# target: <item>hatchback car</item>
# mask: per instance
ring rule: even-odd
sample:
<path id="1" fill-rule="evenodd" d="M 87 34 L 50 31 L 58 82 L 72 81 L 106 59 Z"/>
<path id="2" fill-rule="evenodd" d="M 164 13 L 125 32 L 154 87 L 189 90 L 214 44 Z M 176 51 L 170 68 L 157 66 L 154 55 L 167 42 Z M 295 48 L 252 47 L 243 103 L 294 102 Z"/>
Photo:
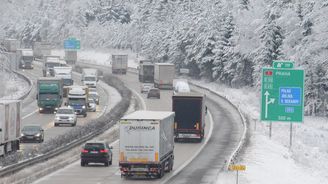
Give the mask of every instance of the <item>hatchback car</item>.
<path id="1" fill-rule="evenodd" d="M 40 125 L 26 125 L 22 128 L 21 133 L 20 143 L 21 142 L 38 142 L 40 143 L 44 141 L 44 131 Z"/>
<path id="2" fill-rule="evenodd" d="M 154 84 L 152 83 L 142 83 L 141 86 L 141 93 L 148 93 L 149 90 L 154 87 Z"/>
<path id="3" fill-rule="evenodd" d="M 156 98 L 160 99 L 160 90 L 157 88 L 152 88 L 148 91 L 147 98 Z"/>
<path id="4" fill-rule="evenodd" d="M 95 99 L 89 98 L 88 101 L 88 111 L 95 112 L 96 112 L 96 108 L 97 106 L 94 100 Z"/>
<path id="5" fill-rule="evenodd" d="M 94 100 L 97 105 L 99 105 L 99 96 L 97 92 L 89 92 L 89 98 L 95 99 Z"/>
<path id="6" fill-rule="evenodd" d="M 57 126 L 61 124 L 72 125 L 70 126 L 75 126 L 77 122 L 77 117 L 75 112 L 73 108 L 71 107 L 62 107 L 58 109 L 55 116 L 54 126 Z"/>
<path id="7" fill-rule="evenodd" d="M 102 141 L 88 141 L 83 147 L 81 153 L 81 166 L 85 166 L 89 164 L 90 163 L 104 163 L 105 167 L 106 166 L 112 165 L 112 147 L 109 146 L 106 142 Z"/>

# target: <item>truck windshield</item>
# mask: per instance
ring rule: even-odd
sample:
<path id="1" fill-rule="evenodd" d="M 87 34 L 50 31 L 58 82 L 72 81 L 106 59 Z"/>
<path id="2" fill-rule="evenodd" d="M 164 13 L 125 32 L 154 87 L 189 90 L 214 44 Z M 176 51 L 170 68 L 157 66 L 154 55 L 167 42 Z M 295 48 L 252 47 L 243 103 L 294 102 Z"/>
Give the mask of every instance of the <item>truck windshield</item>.
<path id="1" fill-rule="evenodd" d="M 87 81 L 96 81 L 96 78 L 94 77 L 85 77 L 84 80 Z"/>
<path id="2" fill-rule="evenodd" d="M 39 97 L 40 100 L 54 100 L 58 99 L 58 95 L 56 94 L 40 94 Z"/>
<path id="3" fill-rule="evenodd" d="M 31 56 L 24 56 L 21 58 L 25 61 L 33 62 L 31 61 L 33 61 L 33 57 Z"/>
<path id="4" fill-rule="evenodd" d="M 60 66 L 60 63 L 56 63 L 48 62 L 45 64 L 47 66 L 45 67 L 52 68 L 56 66 Z"/>
<path id="5" fill-rule="evenodd" d="M 68 104 L 73 106 L 76 105 L 85 105 L 85 101 L 86 103 L 85 99 L 81 98 L 83 99 L 75 98 L 69 98 Z"/>

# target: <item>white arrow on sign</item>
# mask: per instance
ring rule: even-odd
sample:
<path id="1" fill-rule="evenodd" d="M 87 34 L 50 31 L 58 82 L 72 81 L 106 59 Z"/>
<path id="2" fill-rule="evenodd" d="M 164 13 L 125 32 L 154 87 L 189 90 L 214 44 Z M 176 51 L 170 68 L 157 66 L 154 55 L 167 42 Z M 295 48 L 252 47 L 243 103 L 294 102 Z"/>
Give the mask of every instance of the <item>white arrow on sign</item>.
<path id="1" fill-rule="evenodd" d="M 274 98 L 270 98 L 270 101 L 269 98 L 270 93 L 267 91 L 264 93 L 266 99 L 265 100 L 265 118 L 269 117 L 268 116 L 268 105 L 274 103 L 275 99 Z"/>

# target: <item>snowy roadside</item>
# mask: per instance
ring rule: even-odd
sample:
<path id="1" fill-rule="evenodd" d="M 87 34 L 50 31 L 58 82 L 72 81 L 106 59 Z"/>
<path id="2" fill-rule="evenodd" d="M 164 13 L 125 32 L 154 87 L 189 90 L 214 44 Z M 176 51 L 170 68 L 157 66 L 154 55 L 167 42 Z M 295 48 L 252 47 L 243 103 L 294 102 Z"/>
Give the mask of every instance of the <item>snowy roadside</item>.
<path id="1" fill-rule="evenodd" d="M 328 168 L 326 164 L 328 160 L 328 126 L 326 118 L 314 117 L 305 117 L 304 124 L 293 124 L 293 144 L 292 149 L 289 149 L 289 124 L 285 123 L 273 123 L 272 138 L 269 138 L 269 129 L 268 124 L 259 122 L 260 108 L 260 98 L 259 93 L 250 88 L 234 89 L 215 83 L 208 83 L 205 81 L 198 81 L 194 80 L 193 82 L 207 87 L 227 97 L 233 103 L 240 107 L 244 113 L 248 115 L 251 119 L 250 129 L 251 133 L 250 142 L 238 164 L 246 165 L 246 171 L 239 172 L 239 179 L 240 183 L 244 183 L 261 184 L 259 183 L 273 184 L 280 183 L 278 184 L 323 183 L 328 183 L 328 175 L 326 172 Z M 231 184 L 236 182 L 236 173 L 231 171 L 225 171 L 219 174 L 218 183 Z"/>
<path id="2" fill-rule="evenodd" d="M 1 72 L 0 75 L 1 80 L 0 83 L 2 90 L 0 90 L 0 99 L 18 99 L 24 95 L 26 94 L 26 93 L 29 89 L 29 83 L 20 77 L 16 74 L 15 73 Z"/>

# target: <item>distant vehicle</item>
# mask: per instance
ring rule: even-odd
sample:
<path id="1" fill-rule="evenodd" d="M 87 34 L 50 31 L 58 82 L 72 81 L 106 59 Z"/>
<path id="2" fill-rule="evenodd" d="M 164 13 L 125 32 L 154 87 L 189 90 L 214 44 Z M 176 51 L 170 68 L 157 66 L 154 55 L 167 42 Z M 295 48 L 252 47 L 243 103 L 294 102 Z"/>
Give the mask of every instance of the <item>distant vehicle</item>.
<path id="1" fill-rule="evenodd" d="M 51 55 L 51 44 L 47 42 L 34 42 L 33 45 L 33 53 L 35 58 L 42 59 L 43 57 L 43 56 L 47 55 Z"/>
<path id="2" fill-rule="evenodd" d="M 92 98 L 95 102 L 98 106 L 100 102 L 98 93 L 96 92 L 89 92 L 89 98 Z"/>
<path id="3" fill-rule="evenodd" d="M 75 65 L 77 61 L 77 51 L 75 50 L 65 50 L 65 61 L 69 64 Z"/>
<path id="4" fill-rule="evenodd" d="M 112 157 L 113 155 L 111 149 L 112 151 L 112 147 L 107 144 L 106 142 L 102 141 L 88 141 L 83 147 L 81 153 L 81 166 L 85 166 L 89 164 L 90 163 L 104 163 L 105 167 L 106 166 L 112 165 Z"/>
<path id="5" fill-rule="evenodd" d="M 14 53 L 16 52 L 19 47 L 20 49 L 21 43 L 19 40 L 15 39 L 5 39 L 3 40 L 4 48 L 5 48 L 7 52 L 14 52 Z"/>
<path id="6" fill-rule="evenodd" d="M 175 83 L 174 85 L 174 89 L 173 93 L 175 94 L 183 92 L 181 93 L 187 93 L 191 91 L 189 85 L 187 81 L 178 80 L 178 81 L 173 82 Z"/>
<path id="7" fill-rule="evenodd" d="M 175 67 L 173 64 L 169 63 L 155 63 L 154 70 L 154 85 L 156 88 L 163 89 L 173 89 L 173 80 L 175 77 Z"/>
<path id="8" fill-rule="evenodd" d="M 88 87 L 86 86 L 71 86 L 69 87 L 68 88 L 68 99 L 66 104 L 69 106 L 73 107 L 75 111 L 79 115 L 83 115 L 85 118 L 87 115 L 87 103 L 89 94 Z"/>
<path id="9" fill-rule="evenodd" d="M 66 66 L 68 67 L 54 67 L 54 76 L 58 78 L 61 78 L 63 81 L 63 85 L 65 86 L 69 86 L 73 85 L 74 82 L 72 78 L 72 67 L 70 66 Z"/>
<path id="10" fill-rule="evenodd" d="M 56 115 L 55 114 L 54 126 L 57 126 L 63 124 L 67 125 L 76 126 L 77 122 L 77 117 L 75 112 L 73 108 L 71 107 L 62 107 L 58 109 Z"/>
<path id="11" fill-rule="evenodd" d="M 51 56 L 44 56 L 43 65 L 42 69 L 43 75 L 44 77 L 49 76 L 54 76 L 54 67 L 58 67 L 62 66 L 60 59 L 60 56 L 55 56 L 49 55 Z"/>
<path id="12" fill-rule="evenodd" d="M 33 69 L 33 59 L 34 61 L 33 50 L 31 49 L 17 49 L 16 53 L 17 55 L 17 60 L 19 64 L 19 68 L 28 69 Z"/>
<path id="13" fill-rule="evenodd" d="M 83 85 L 85 85 L 89 87 L 90 88 L 96 88 L 98 80 L 98 78 L 97 69 L 88 68 L 84 68 L 83 70 L 82 68 L 82 79 Z"/>
<path id="14" fill-rule="evenodd" d="M 174 127 L 175 141 L 179 141 L 198 140 L 200 143 L 204 137 L 205 132 L 204 127 L 205 129 L 205 115 L 206 111 L 205 102 L 205 95 L 197 93 L 191 92 L 189 93 L 179 93 L 172 96 L 172 111 L 175 112 Z"/>
<path id="15" fill-rule="evenodd" d="M 160 99 L 160 90 L 157 88 L 153 88 L 149 89 L 149 90 L 147 94 L 147 98 L 156 98 Z"/>
<path id="16" fill-rule="evenodd" d="M 21 101 L 17 100 L 0 100 L 0 156 L 3 156 L 11 152 L 15 152 L 20 149 L 19 148 L 21 133 L 20 135 L 21 127 Z"/>
<path id="17" fill-rule="evenodd" d="M 174 161 L 174 132 L 173 128 L 174 120 L 174 112 L 154 111 L 136 111 L 123 117 L 119 122 L 120 130 L 119 141 L 120 139 L 119 150 L 119 163 L 121 175 L 126 177 L 133 176 L 143 175 L 147 177 L 156 177 L 160 178 L 163 177 L 165 172 L 169 172 L 172 170 Z"/>
<path id="18" fill-rule="evenodd" d="M 97 92 L 97 89 L 95 88 L 89 88 L 89 93 Z"/>
<path id="19" fill-rule="evenodd" d="M 26 125 L 22 128 L 21 133 L 20 143 L 21 142 L 38 142 L 40 143 L 44 141 L 44 131 L 40 125 Z"/>
<path id="20" fill-rule="evenodd" d="M 152 88 L 154 88 L 154 84 L 152 83 L 142 83 L 141 86 L 141 93 L 148 93 L 148 91 Z"/>
<path id="21" fill-rule="evenodd" d="M 140 61 L 139 70 L 139 80 L 140 82 L 149 83 L 153 83 L 154 81 L 154 64 L 147 60 L 142 60 Z"/>
<path id="22" fill-rule="evenodd" d="M 97 105 L 95 101 L 93 100 L 95 99 L 89 98 L 88 101 L 88 111 L 95 112 L 96 112 L 96 109 Z"/>
<path id="23" fill-rule="evenodd" d="M 49 77 L 48 78 L 44 77 L 45 78 L 39 78 L 37 81 L 37 103 L 39 108 L 39 112 L 41 113 L 45 110 L 56 111 L 61 105 L 63 101 L 63 83 L 62 79 Z"/>
<path id="24" fill-rule="evenodd" d="M 112 55 L 112 59 L 111 63 L 112 67 L 112 73 L 115 74 L 126 74 L 128 65 L 128 55 Z"/>

